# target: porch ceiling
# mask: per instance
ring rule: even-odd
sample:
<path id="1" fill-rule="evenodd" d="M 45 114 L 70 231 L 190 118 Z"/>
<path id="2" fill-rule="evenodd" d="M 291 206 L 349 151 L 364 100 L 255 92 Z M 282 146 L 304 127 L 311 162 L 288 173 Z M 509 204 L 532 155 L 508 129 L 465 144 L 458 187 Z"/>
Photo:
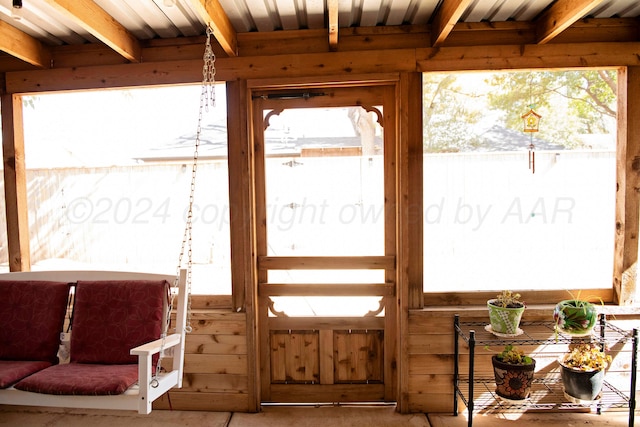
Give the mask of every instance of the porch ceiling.
<path id="1" fill-rule="evenodd" d="M 640 2 L 636 0 L 172 0 L 22 0 L 21 18 L 16 20 L 12 0 L 0 0 L 0 72 L 55 68 L 67 63 L 59 59 L 65 55 L 86 55 L 84 65 L 101 65 L 114 60 L 106 58 L 113 54 L 120 63 L 149 61 L 142 52 L 149 46 L 174 46 L 163 54 L 180 60 L 180 48 L 202 38 L 208 25 L 212 26 L 221 56 L 251 56 L 260 52 L 255 40 L 261 40 L 265 54 L 286 53 L 288 44 L 282 40 L 291 40 L 312 34 L 323 34 L 327 51 L 343 50 L 341 35 L 378 34 L 393 29 L 408 47 L 433 47 L 471 44 L 470 40 L 450 37 L 457 31 L 481 28 L 488 31 L 500 32 L 505 44 L 547 44 L 561 39 L 568 28 L 574 28 L 572 42 L 580 41 L 580 29 L 584 27 L 585 41 L 639 41 Z M 245 50 L 242 42 L 250 37 L 254 48 Z"/>

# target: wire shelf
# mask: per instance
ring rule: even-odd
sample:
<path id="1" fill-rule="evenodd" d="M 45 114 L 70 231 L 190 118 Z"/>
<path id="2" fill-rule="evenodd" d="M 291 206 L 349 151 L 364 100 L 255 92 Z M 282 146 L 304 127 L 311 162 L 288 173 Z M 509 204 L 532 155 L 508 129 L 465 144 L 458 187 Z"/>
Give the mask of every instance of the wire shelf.
<path id="1" fill-rule="evenodd" d="M 595 340 L 599 340 L 603 333 L 601 324 L 596 324 L 591 335 L 580 337 L 565 334 L 560 332 L 556 333 L 553 322 L 532 321 L 520 323 L 522 334 L 514 337 L 504 338 L 498 337 L 485 330 L 487 322 L 460 322 L 457 328 L 459 336 L 468 344 L 472 337 L 471 331 L 475 333 L 475 345 L 505 345 L 509 343 L 519 345 L 540 345 L 573 344 L 581 342 L 591 342 Z M 604 334 L 608 341 L 617 342 L 625 342 L 632 339 L 632 333 L 607 322 L 604 327 Z"/>
<path id="2" fill-rule="evenodd" d="M 474 378 L 473 414 L 482 413 L 492 413 L 534 411 L 542 412 L 547 411 L 604 411 L 619 410 L 626 411 L 629 407 L 629 398 L 605 380 L 599 401 L 587 402 L 578 402 L 565 395 L 561 378 L 557 377 L 534 378 L 530 396 L 521 402 L 511 401 L 502 398 L 495 393 L 495 382 L 493 378 Z M 467 407 L 469 402 L 463 397 L 468 396 L 469 386 L 469 378 L 461 378 L 459 382 L 459 390 Z"/>

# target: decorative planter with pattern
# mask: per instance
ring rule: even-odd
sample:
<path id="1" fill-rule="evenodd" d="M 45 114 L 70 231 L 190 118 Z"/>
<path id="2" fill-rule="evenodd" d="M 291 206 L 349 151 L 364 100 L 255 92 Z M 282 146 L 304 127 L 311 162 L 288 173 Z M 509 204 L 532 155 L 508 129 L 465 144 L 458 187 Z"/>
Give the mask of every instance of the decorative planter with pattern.
<path id="1" fill-rule="evenodd" d="M 534 376 L 535 366 L 535 360 L 532 361 L 532 364 L 523 365 L 519 365 L 502 362 L 494 354 L 492 361 L 496 386 L 496 394 L 501 397 L 510 400 L 523 400 L 529 397 Z"/>
<path id="2" fill-rule="evenodd" d="M 491 303 L 496 300 L 488 300 L 487 304 L 492 331 L 496 333 L 510 335 L 517 335 L 520 322 L 525 309 L 524 303 L 521 307 L 513 308 L 497 306 Z"/>
<path id="3" fill-rule="evenodd" d="M 576 336 L 583 336 L 590 335 L 596 323 L 598 315 L 595 306 L 591 303 L 585 301 L 572 299 L 561 301 L 556 305 L 553 315 L 556 328 L 559 331 L 566 334 Z"/>

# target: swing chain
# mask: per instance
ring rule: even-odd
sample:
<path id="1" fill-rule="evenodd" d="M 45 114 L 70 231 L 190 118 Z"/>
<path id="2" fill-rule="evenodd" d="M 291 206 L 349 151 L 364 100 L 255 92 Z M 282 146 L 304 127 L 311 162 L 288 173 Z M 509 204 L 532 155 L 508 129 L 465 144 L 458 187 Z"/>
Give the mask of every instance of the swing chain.
<path id="1" fill-rule="evenodd" d="M 186 309 L 187 313 L 186 325 L 184 329 L 185 333 L 191 333 L 193 329 L 191 323 L 191 296 L 192 274 L 192 246 L 193 212 L 195 198 L 196 180 L 202 129 L 203 111 L 209 111 L 209 106 L 215 107 L 215 62 L 216 58 L 211 45 L 212 28 L 208 26 L 206 30 L 206 38 L 205 51 L 203 57 L 203 76 L 197 127 L 195 139 L 190 188 L 184 234 L 179 255 L 174 288 L 178 287 L 180 272 L 186 248 L 187 262 L 186 291 L 188 296 Z M 154 374 L 150 383 L 151 387 L 155 388 L 159 387 L 158 374 L 161 369 L 161 364 L 164 353 L 168 327 L 170 323 L 170 316 L 173 306 L 175 294 L 170 290 L 168 309 L 166 315 L 166 322 L 162 336 L 161 347 Z"/>
<path id="2" fill-rule="evenodd" d="M 203 76 L 198 118 L 195 140 L 190 190 L 186 222 L 182 245 L 177 268 L 177 278 L 178 276 L 185 250 L 185 245 L 187 248 L 187 293 L 189 297 L 187 305 L 187 324 L 184 330 L 188 333 L 192 332 L 191 317 L 191 296 L 192 274 L 192 240 L 193 218 L 193 210 L 195 198 L 196 180 L 201 139 L 202 129 L 203 113 L 209 111 L 209 106 L 215 107 L 215 73 L 216 75 L 215 62 L 216 58 L 211 45 L 211 37 L 213 34 L 213 29 L 208 25 L 206 32 L 206 37 L 205 50 L 203 56 Z"/>
<path id="3" fill-rule="evenodd" d="M 216 71 L 215 64 L 216 58 L 211 43 L 211 37 L 213 34 L 213 29 L 208 25 L 206 32 L 207 39 L 206 37 L 205 51 L 203 57 L 204 66 L 203 67 L 203 83 L 202 85 L 204 94 L 205 108 L 207 112 L 209 105 L 215 108 L 215 77 Z"/>

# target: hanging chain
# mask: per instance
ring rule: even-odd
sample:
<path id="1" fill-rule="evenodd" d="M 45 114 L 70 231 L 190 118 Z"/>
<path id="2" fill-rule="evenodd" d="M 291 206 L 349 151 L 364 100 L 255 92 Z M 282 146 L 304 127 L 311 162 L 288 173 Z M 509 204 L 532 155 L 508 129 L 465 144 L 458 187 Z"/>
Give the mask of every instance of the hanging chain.
<path id="1" fill-rule="evenodd" d="M 216 72 L 215 63 L 216 58 L 211 45 L 211 37 L 213 34 L 213 30 L 211 27 L 207 27 L 206 33 L 207 37 L 206 41 L 205 50 L 203 57 L 204 64 L 203 69 L 203 78 L 200 114 L 198 126 L 199 129 L 200 125 L 203 104 L 207 112 L 209 105 L 215 108 L 215 76 Z"/>
<path id="2" fill-rule="evenodd" d="M 190 188 L 185 228 L 178 261 L 174 287 L 178 287 L 179 278 L 185 252 L 187 253 L 187 266 L 186 289 L 188 298 L 187 303 L 187 316 L 185 330 L 186 334 L 192 332 L 191 315 L 192 255 L 193 210 L 195 195 L 198 160 L 202 129 L 203 111 L 209 111 L 209 106 L 215 107 L 215 62 L 216 58 L 211 45 L 212 28 L 208 26 L 206 30 L 206 38 L 205 51 L 203 57 L 203 76 L 197 127 L 195 139 Z M 162 337 L 160 356 L 157 361 L 155 373 L 151 382 L 151 387 L 159 387 L 157 376 L 160 371 L 170 317 L 173 306 L 175 293 L 170 293 L 166 322 Z"/>
<path id="3" fill-rule="evenodd" d="M 205 51 L 203 57 L 203 76 L 199 110 L 192 167 L 192 172 L 186 224 L 177 270 L 178 275 L 184 254 L 185 244 L 187 247 L 187 292 L 188 296 L 187 313 L 187 324 L 185 329 L 188 334 L 192 331 L 191 320 L 191 295 L 192 273 L 192 238 L 194 198 L 196 186 L 196 179 L 199 153 L 198 152 L 200 146 L 202 129 L 203 111 L 209 111 L 209 106 L 215 107 L 215 62 L 216 58 L 211 45 L 211 37 L 213 34 L 213 29 L 208 26 L 206 30 L 206 36 Z"/>

